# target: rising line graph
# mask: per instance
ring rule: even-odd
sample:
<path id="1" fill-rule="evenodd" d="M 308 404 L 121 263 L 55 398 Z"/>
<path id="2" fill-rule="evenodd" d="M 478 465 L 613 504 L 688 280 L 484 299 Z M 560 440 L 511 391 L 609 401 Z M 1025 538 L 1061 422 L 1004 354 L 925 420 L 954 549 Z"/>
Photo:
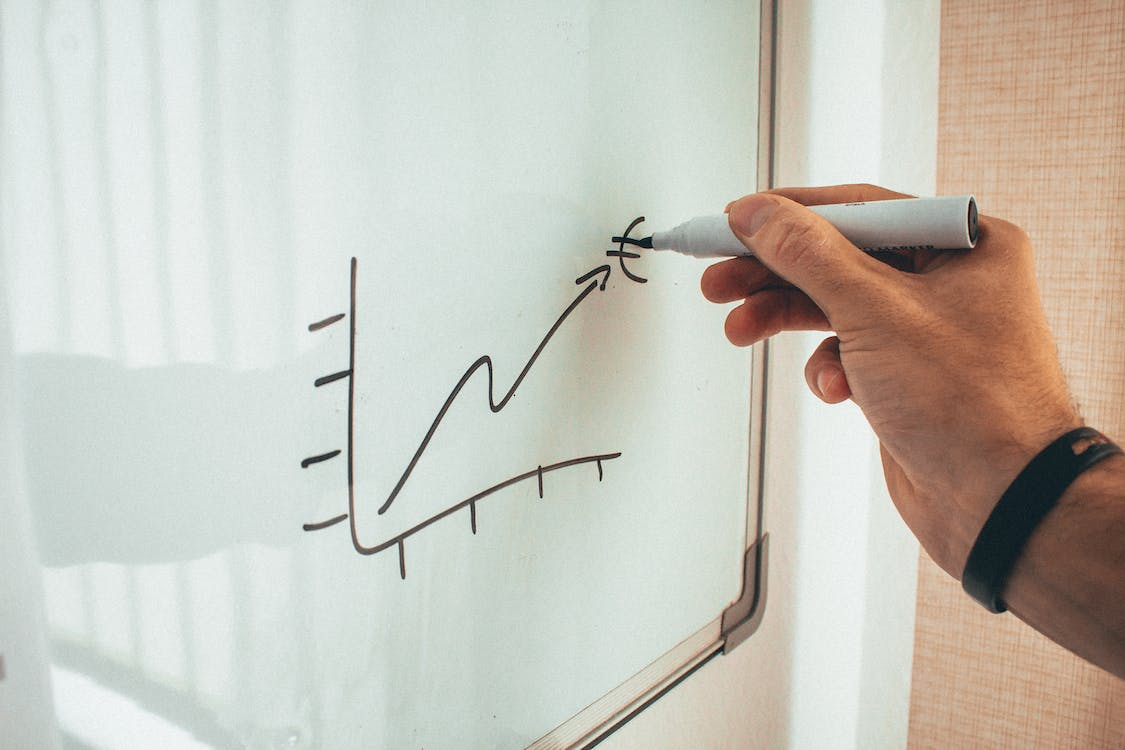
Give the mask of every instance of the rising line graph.
<path id="1" fill-rule="evenodd" d="M 543 478 L 545 474 L 585 464 L 596 464 L 599 482 L 603 476 L 603 463 L 621 457 L 620 451 L 587 455 L 536 466 L 515 476 L 510 477 L 452 504 L 415 525 L 376 544 L 365 544 L 360 540 L 356 520 L 355 457 L 356 323 L 356 296 L 358 261 L 353 257 L 350 263 L 349 307 L 347 313 L 339 313 L 309 324 L 310 333 L 322 330 L 348 318 L 349 360 L 347 369 L 316 378 L 313 386 L 319 388 L 347 378 L 348 384 L 347 409 L 347 441 L 345 450 L 336 449 L 304 458 L 300 463 L 303 470 L 343 455 L 346 463 L 348 511 L 322 521 L 302 524 L 306 532 L 321 531 L 348 520 L 353 550 L 362 555 L 373 555 L 393 547 L 397 548 L 400 577 L 406 578 L 405 543 L 408 538 L 460 510 L 469 509 L 471 533 L 477 534 L 477 503 L 495 493 L 524 481 L 537 480 L 539 498 L 543 497 Z M 575 279 L 575 284 L 583 287 L 550 327 L 509 388 L 497 400 L 494 366 L 491 355 L 481 355 L 465 370 L 437 412 L 425 434 L 396 483 L 377 510 L 380 515 L 390 509 L 406 485 L 448 412 L 477 372 L 484 369 L 487 376 L 487 397 L 490 411 L 495 414 L 507 406 L 557 332 L 586 299 L 597 290 L 605 291 L 612 268 L 603 264 Z M 625 277 L 642 284 L 648 280 L 631 273 L 624 260 L 640 256 L 624 249 L 630 233 L 645 218 L 639 217 L 630 224 L 621 237 L 613 237 L 619 249 L 607 251 L 605 255 L 617 258 Z"/>

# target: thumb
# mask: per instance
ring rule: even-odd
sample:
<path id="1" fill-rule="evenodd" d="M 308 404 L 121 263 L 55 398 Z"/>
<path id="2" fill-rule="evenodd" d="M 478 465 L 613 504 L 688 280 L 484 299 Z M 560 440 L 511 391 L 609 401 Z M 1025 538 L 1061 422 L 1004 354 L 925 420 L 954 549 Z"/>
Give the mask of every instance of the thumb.
<path id="1" fill-rule="evenodd" d="M 865 298 L 886 283 L 889 269 L 857 248 L 827 221 L 800 204 L 778 195 L 758 193 L 747 196 L 730 204 L 728 220 L 732 231 L 757 258 L 774 272 L 806 293 L 825 312 L 831 323 L 834 312 L 839 313 L 854 305 L 863 305 Z"/>
<path id="2" fill-rule="evenodd" d="M 826 403 L 833 404 L 847 400 L 852 395 L 845 371 L 840 358 L 840 342 L 839 337 L 833 336 L 824 340 L 811 355 L 805 367 L 805 379 L 812 393 Z"/>

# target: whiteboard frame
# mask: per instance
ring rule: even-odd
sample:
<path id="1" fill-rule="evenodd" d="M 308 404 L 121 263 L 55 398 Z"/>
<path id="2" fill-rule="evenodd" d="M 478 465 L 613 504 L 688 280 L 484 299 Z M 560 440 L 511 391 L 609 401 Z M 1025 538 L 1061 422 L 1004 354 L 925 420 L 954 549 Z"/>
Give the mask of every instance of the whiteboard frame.
<path id="1" fill-rule="evenodd" d="M 747 458 L 746 537 L 748 544 L 744 554 L 742 594 L 738 599 L 703 627 L 605 695 L 530 745 L 528 750 L 558 750 L 593 747 L 718 655 L 727 653 L 750 637 L 760 625 L 765 610 L 769 539 L 764 526 L 764 447 L 768 359 L 768 340 L 751 348 L 750 382 L 749 449 Z M 757 190 L 774 187 L 774 143 L 777 19 L 777 0 L 761 0 L 760 8 Z"/>
<path id="2" fill-rule="evenodd" d="M 767 341 L 753 347 L 750 378 L 751 403 L 747 496 L 747 539 L 751 540 L 744 554 L 743 591 L 739 599 L 703 627 L 614 689 L 529 746 L 529 750 L 558 750 L 593 747 L 626 723 L 713 658 L 728 652 L 751 636 L 757 629 L 764 615 L 768 558 L 768 535 L 763 532 L 763 454 L 767 360 Z"/>

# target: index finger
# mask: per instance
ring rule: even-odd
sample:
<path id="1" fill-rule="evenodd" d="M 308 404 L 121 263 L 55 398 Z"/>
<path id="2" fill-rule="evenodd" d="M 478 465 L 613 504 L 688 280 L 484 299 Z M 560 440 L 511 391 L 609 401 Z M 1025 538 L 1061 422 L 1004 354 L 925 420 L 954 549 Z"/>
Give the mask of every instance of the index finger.
<path id="1" fill-rule="evenodd" d="M 704 297 L 711 302 L 726 303 L 744 299 L 766 287 L 791 286 L 775 274 L 757 259 L 751 256 L 733 258 L 711 265 L 704 270 L 700 284 Z"/>

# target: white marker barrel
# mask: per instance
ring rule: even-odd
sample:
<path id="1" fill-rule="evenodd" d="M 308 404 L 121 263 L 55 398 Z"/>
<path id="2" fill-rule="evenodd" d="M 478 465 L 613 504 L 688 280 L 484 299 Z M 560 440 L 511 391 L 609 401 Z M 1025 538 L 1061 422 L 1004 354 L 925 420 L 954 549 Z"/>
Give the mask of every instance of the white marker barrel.
<path id="1" fill-rule="evenodd" d="M 811 210 L 828 220 L 852 243 L 865 251 L 884 251 L 930 249 L 949 250 L 974 248 L 978 233 L 978 219 L 974 196 L 966 195 L 811 206 Z"/>
<path id="2" fill-rule="evenodd" d="M 858 247 L 868 252 L 926 249 L 950 250 L 971 249 L 975 244 L 978 233 L 978 219 L 975 199 L 970 195 L 964 195 L 809 206 L 810 210 L 826 218 L 841 234 Z M 666 232 L 657 232 L 652 235 L 652 248 L 658 250 L 670 250 L 698 257 L 726 257 L 751 254 L 729 228 L 728 217 L 724 215 L 696 217 Z"/>

